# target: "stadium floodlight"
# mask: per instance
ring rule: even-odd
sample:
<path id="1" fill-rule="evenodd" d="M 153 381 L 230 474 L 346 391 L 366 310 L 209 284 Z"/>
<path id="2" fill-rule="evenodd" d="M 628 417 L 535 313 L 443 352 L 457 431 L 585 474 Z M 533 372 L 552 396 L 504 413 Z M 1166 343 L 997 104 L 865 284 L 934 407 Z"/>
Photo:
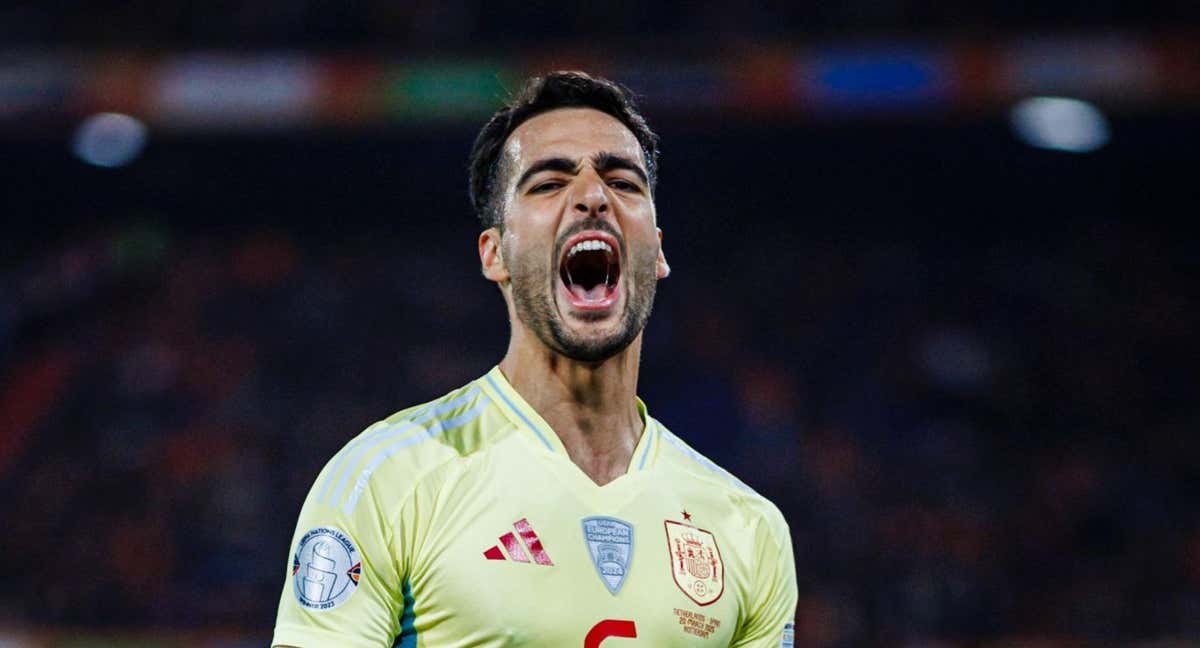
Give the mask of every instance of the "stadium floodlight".
<path id="1" fill-rule="evenodd" d="M 117 113 L 99 113 L 86 118 L 76 130 L 72 139 L 71 147 L 76 156 L 88 164 L 109 168 L 124 166 L 136 158 L 144 148 L 147 138 L 147 127 L 139 120 L 128 115 Z"/>
<path id="2" fill-rule="evenodd" d="M 1077 99 L 1058 97 L 1033 97 L 1022 100 L 1014 106 L 1010 114 L 1011 123 L 1017 137 L 1027 144 L 1034 147 L 1076 153 L 1084 153 L 1094 151 L 1104 146 L 1111 136 L 1108 121 L 1100 110 L 1090 103 Z"/>

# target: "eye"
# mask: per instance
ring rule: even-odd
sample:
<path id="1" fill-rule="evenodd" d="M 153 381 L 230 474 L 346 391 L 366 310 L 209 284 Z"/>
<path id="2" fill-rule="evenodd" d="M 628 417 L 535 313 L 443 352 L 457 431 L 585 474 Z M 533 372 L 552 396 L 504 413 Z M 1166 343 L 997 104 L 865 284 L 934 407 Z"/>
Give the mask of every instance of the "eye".
<path id="1" fill-rule="evenodd" d="M 620 191 L 633 192 L 640 192 L 641 190 L 639 186 L 631 181 L 619 178 L 615 178 L 608 181 L 609 186 Z"/>
<path id="2" fill-rule="evenodd" d="M 566 184 L 560 180 L 548 180 L 534 185 L 529 191 L 531 193 L 547 193 L 560 188 Z"/>

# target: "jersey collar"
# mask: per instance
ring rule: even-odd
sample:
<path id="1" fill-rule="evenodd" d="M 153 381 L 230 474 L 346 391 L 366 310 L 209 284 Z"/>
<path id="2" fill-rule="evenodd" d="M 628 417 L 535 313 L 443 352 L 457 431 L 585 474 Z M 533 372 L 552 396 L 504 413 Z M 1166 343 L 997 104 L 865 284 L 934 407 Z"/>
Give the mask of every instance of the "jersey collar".
<path id="1" fill-rule="evenodd" d="M 513 425 L 526 434 L 534 443 L 552 453 L 566 456 L 566 451 L 559 437 L 540 415 L 512 386 L 497 365 L 479 380 L 483 387 L 495 397 L 494 401 Z M 643 431 L 634 450 L 627 473 L 648 469 L 652 465 L 659 446 L 658 438 L 660 434 L 658 426 L 653 418 L 649 416 L 647 407 L 641 399 L 635 397 L 639 416 L 644 424 Z"/>

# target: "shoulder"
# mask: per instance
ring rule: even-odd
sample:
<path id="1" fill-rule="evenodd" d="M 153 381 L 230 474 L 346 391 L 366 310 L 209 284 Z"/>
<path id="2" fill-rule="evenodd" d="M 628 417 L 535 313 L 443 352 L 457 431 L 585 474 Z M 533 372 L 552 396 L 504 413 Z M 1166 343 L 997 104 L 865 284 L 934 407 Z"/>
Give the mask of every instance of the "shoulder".
<path id="1" fill-rule="evenodd" d="M 315 482 L 310 498 L 350 512 L 358 507 L 360 500 L 371 495 L 371 491 L 388 493 L 387 501 L 398 503 L 428 475 L 447 463 L 483 450 L 508 431 L 504 426 L 484 424 L 495 419 L 484 415 L 492 403 L 476 380 L 434 400 L 404 409 L 373 424 L 352 439 L 330 459 Z"/>
<path id="2" fill-rule="evenodd" d="M 653 420 L 659 432 L 662 447 L 660 451 L 671 465 L 720 492 L 729 499 L 736 509 L 744 515 L 748 523 L 765 531 L 778 546 L 790 545 L 790 534 L 785 518 L 774 503 L 756 491 L 730 472 L 693 448 L 659 421 Z"/>

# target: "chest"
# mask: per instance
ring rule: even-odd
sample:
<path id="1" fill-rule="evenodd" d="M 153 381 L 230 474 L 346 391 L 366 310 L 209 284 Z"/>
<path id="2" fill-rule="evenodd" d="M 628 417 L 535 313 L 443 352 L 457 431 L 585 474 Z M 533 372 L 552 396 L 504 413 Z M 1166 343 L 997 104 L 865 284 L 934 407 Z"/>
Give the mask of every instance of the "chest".
<path id="1" fill-rule="evenodd" d="M 577 481 L 560 467 L 529 463 L 517 470 L 503 462 L 484 462 L 441 487 L 409 576 L 415 603 L 417 632 L 428 645 L 531 646 L 597 646 L 607 638 L 615 638 L 604 646 L 729 646 L 746 603 L 751 544 L 744 530 L 730 524 L 736 517 L 719 494 L 679 487 L 663 474 L 629 474 L 601 489 Z"/>

